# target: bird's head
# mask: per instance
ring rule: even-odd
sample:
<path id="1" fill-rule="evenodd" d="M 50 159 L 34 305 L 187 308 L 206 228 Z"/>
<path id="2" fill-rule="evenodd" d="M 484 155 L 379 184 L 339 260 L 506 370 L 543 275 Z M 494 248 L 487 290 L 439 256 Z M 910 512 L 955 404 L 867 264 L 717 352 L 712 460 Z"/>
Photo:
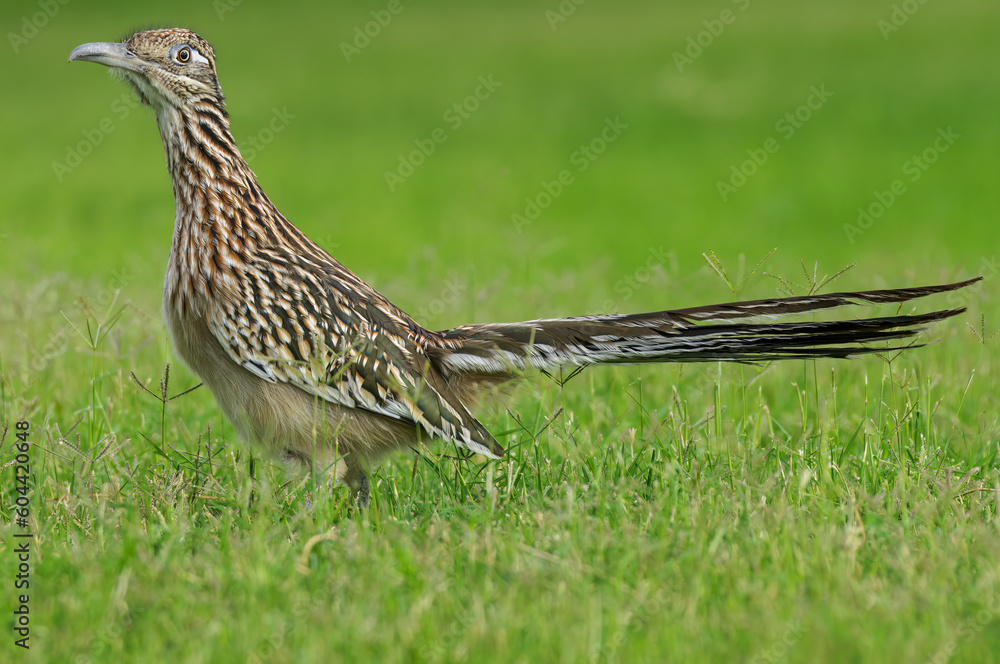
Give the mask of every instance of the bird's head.
<path id="1" fill-rule="evenodd" d="M 182 109 L 187 105 L 206 101 L 224 110 L 224 98 L 217 78 L 214 51 L 207 41 L 191 31 L 179 28 L 150 30 L 136 33 L 121 43 L 88 43 L 75 48 L 68 57 L 71 62 L 76 60 L 100 63 L 109 67 L 130 85 L 143 103 L 158 111 L 170 108 Z"/>

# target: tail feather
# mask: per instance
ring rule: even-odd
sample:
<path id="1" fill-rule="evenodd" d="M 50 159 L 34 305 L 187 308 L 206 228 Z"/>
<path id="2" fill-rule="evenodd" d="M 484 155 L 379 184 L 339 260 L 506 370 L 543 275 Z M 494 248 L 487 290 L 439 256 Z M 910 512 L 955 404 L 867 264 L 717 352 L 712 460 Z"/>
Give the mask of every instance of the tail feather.
<path id="1" fill-rule="evenodd" d="M 783 298 L 748 301 L 727 304 L 696 307 L 671 311 L 669 313 L 690 322 L 733 319 L 760 316 L 771 316 L 818 311 L 832 308 L 862 304 L 885 304 L 900 303 L 940 293 L 958 290 L 981 280 L 982 276 L 967 280 L 935 286 L 850 292 L 842 292 Z"/>
<path id="2" fill-rule="evenodd" d="M 953 308 L 929 313 L 834 321 L 744 322 L 747 318 L 770 319 L 852 305 L 898 303 L 966 287 L 979 279 L 919 288 L 850 292 L 741 302 L 638 314 L 588 316 L 504 324 L 469 325 L 438 333 L 437 359 L 451 372 L 507 376 L 531 367 L 546 370 L 564 366 L 580 366 L 598 363 L 706 362 L 711 361 L 753 362 L 823 357 L 840 358 L 919 347 L 912 339 L 929 324 L 963 313 L 965 308 Z M 902 345 L 884 345 L 897 340 L 912 340 Z"/>

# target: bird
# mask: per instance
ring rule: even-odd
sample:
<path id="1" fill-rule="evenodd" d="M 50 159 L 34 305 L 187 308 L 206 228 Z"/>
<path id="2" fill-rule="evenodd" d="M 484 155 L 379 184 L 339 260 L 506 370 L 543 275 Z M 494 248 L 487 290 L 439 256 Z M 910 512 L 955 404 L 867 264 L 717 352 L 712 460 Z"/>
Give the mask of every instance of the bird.
<path id="1" fill-rule="evenodd" d="M 963 313 L 964 306 L 925 313 L 826 321 L 802 320 L 802 315 L 848 305 L 895 304 L 967 287 L 979 278 L 933 286 L 782 297 L 646 313 L 594 315 L 491 324 L 472 324 L 441 331 L 427 330 L 297 229 L 266 196 L 234 140 L 211 44 L 182 27 L 139 31 L 120 42 L 87 43 L 73 49 L 68 60 L 105 64 L 154 112 L 177 205 L 164 284 L 162 313 L 175 354 L 209 387 L 222 411 L 251 446 L 300 473 L 318 474 L 349 488 L 361 507 L 369 506 L 371 487 L 365 471 L 383 455 L 437 438 L 489 459 L 501 458 L 506 451 L 473 412 L 480 400 L 528 373 L 601 364 L 639 364 L 669 362 L 768 362 L 776 360 L 850 357 L 922 345 L 912 339 L 929 324 Z"/>

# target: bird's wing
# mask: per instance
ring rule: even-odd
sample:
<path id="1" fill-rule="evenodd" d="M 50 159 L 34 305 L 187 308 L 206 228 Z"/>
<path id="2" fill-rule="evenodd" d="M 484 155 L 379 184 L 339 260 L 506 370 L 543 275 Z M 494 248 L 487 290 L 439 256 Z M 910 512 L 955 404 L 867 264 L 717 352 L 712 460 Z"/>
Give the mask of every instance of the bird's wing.
<path id="1" fill-rule="evenodd" d="M 282 252 L 262 259 L 259 265 L 249 261 L 238 284 L 239 297 L 227 298 L 208 323 L 212 333 L 233 360 L 263 380 L 289 383 L 326 401 L 371 412 L 420 427 L 426 434 L 456 443 L 472 451 L 495 459 L 505 452 L 502 447 L 455 395 L 424 351 L 404 314 L 339 264 L 322 266 L 323 270 L 303 269 L 303 259 Z"/>

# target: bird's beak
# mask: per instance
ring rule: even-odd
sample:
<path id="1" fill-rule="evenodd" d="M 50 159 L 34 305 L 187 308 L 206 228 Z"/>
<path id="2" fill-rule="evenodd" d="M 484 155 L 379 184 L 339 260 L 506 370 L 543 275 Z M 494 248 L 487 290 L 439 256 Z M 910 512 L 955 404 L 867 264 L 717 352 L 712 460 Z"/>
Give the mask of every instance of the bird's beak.
<path id="1" fill-rule="evenodd" d="M 145 63 L 128 50 L 124 43 L 89 43 L 76 47 L 69 56 L 69 62 L 76 61 L 82 61 L 93 62 L 116 68 L 139 72 Z"/>

